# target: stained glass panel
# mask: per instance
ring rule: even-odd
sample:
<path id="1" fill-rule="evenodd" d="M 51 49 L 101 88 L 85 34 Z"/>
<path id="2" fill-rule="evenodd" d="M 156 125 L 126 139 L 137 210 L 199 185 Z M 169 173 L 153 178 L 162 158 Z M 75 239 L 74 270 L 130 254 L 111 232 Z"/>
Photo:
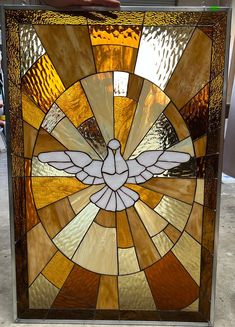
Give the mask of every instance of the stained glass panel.
<path id="1" fill-rule="evenodd" d="M 123 320 L 209 322 L 212 318 L 210 314 L 218 180 L 219 140 L 221 136 L 225 51 L 227 12 L 194 11 L 156 12 L 115 11 L 107 12 L 56 12 L 44 10 L 5 9 L 7 42 L 6 46 L 8 82 L 9 118 L 11 133 L 9 153 L 11 158 L 13 211 L 17 294 L 17 319 Z"/>

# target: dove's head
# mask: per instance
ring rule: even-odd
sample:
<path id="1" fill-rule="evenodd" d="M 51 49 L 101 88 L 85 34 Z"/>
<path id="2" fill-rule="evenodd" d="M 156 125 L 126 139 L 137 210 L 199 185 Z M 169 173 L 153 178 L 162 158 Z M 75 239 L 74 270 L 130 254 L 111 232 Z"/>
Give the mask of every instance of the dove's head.
<path id="1" fill-rule="evenodd" d="M 111 139 L 113 140 L 109 141 L 108 146 L 108 148 L 112 150 L 114 153 L 119 149 L 120 149 L 120 142 L 116 139 Z"/>

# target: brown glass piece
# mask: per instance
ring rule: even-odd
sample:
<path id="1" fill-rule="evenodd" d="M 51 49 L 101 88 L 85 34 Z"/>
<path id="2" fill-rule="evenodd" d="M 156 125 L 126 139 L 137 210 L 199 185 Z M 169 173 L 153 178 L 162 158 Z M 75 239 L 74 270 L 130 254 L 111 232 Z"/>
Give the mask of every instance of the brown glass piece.
<path id="1" fill-rule="evenodd" d="M 181 234 L 181 232 L 172 225 L 170 224 L 168 224 L 166 228 L 165 227 L 164 231 L 166 234 L 170 239 L 173 243 L 176 243 L 179 238 Z"/>
<path id="2" fill-rule="evenodd" d="M 13 113 L 11 111 L 10 114 L 10 127 L 11 131 L 10 148 L 11 153 L 12 153 L 19 156 L 24 156 L 24 151 L 23 132 L 23 121 Z"/>
<path id="3" fill-rule="evenodd" d="M 12 164 L 12 177 L 23 177 L 24 175 L 24 158 L 17 156 L 13 155 L 11 156 Z"/>
<path id="4" fill-rule="evenodd" d="M 170 251 L 166 256 L 149 268 L 146 269 L 146 276 L 156 304 L 157 308 L 161 310 L 178 310 L 182 309 L 196 300 L 199 294 L 199 287 L 187 272 L 185 269 L 173 254 Z"/>
<path id="5" fill-rule="evenodd" d="M 43 129 L 41 128 L 39 131 L 35 146 L 34 153 L 36 156 L 40 153 L 42 152 L 53 151 L 62 151 L 67 150 L 65 147 L 52 136 Z"/>
<path id="6" fill-rule="evenodd" d="M 182 113 L 177 110 L 175 106 L 171 103 L 167 106 L 167 107 L 164 112 L 165 115 L 169 120 L 173 126 L 176 133 L 179 141 L 183 140 L 189 136 L 189 131 L 186 124 L 185 125 L 185 121 L 182 116 Z"/>
<path id="7" fill-rule="evenodd" d="M 189 322 L 208 322 L 208 320 L 204 318 L 202 314 L 197 312 L 193 312 L 177 311 L 160 311 L 160 314 L 161 320 L 166 321 L 170 321 Z"/>
<path id="8" fill-rule="evenodd" d="M 216 153 L 216 155 L 207 156 L 205 160 L 205 175 L 206 179 L 210 179 L 217 178 L 218 176 L 218 169 L 219 157 Z"/>
<path id="9" fill-rule="evenodd" d="M 9 110 L 15 115 L 19 117 L 22 117 L 21 106 L 21 92 L 20 88 L 16 87 L 9 79 L 8 85 L 8 89 L 9 105 Z"/>
<path id="10" fill-rule="evenodd" d="M 98 320 L 119 320 L 119 315 L 120 311 L 118 310 L 96 310 L 95 313 L 95 318 L 93 319 Z"/>
<path id="11" fill-rule="evenodd" d="M 180 112 L 188 127 L 191 134 L 192 139 L 195 139 L 203 135 L 207 132 L 208 122 L 208 116 L 209 94 L 209 84 L 207 84 L 195 97 L 180 110 Z"/>
<path id="12" fill-rule="evenodd" d="M 202 234 L 202 230 L 203 212 L 203 206 L 199 205 L 201 204 L 194 203 L 193 208 L 191 213 L 187 224 L 185 230 L 195 239 L 200 243 L 201 243 Z"/>
<path id="13" fill-rule="evenodd" d="M 78 266 L 75 266 L 68 277 L 63 286 L 57 297 L 52 305 L 52 308 L 59 308 L 88 309 L 95 308 L 97 299 L 100 275 L 93 273 Z"/>
<path id="14" fill-rule="evenodd" d="M 195 157 L 191 157 L 191 158 L 188 162 L 180 164 L 180 165 L 174 168 L 167 170 L 161 175 L 159 176 L 166 177 L 173 177 L 184 178 L 188 178 L 195 177 L 196 175 L 196 161 Z"/>
<path id="15" fill-rule="evenodd" d="M 202 31 L 211 39 L 213 38 L 213 27 L 211 26 L 198 26 L 198 28 Z"/>
<path id="16" fill-rule="evenodd" d="M 129 77 L 128 85 L 127 96 L 128 97 L 138 102 L 139 98 L 143 84 L 143 78 L 136 75 L 130 74 Z"/>
<path id="17" fill-rule="evenodd" d="M 74 218 L 75 214 L 72 209 L 70 204 L 68 200 L 68 198 L 65 198 L 61 200 L 51 204 L 39 210 L 38 211 L 39 216 L 49 235 L 52 239 L 65 225 L 67 225 L 72 218 Z"/>
<path id="18" fill-rule="evenodd" d="M 210 207 L 208 208 L 215 209 L 216 207 L 217 199 L 217 195 L 218 179 L 206 179 L 205 182 L 205 193 L 204 198 L 205 198 L 204 202 L 205 206 Z"/>
<path id="19" fill-rule="evenodd" d="M 213 210 L 206 207 L 204 207 L 203 229 L 202 245 L 213 255 L 214 249 L 214 239 L 215 227 L 216 211 Z"/>
<path id="20" fill-rule="evenodd" d="M 208 25 L 212 26 L 219 22 L 221 19 L 225 17 L 226 13 L 222 11 L 220 12 L 219 10 L 218 12 L 214 11 L 205 11 L 201 13 L 201 16 L 198 23 L 199 27 L 201 25 Z"/>
<path id="21" fill-rule="evenodd" d="M 24 162 L 24 172 L 25 176 L 31 176 L 31 169 L 32 161 L 29 159 L 25 159 Z"/>
<path id="22" fill-rule="evenodd" d="M 116 227 L 116 223 L 115 212 L 109 211 L 108 211 L 101 209 L 98 213 L 95 219 L 95 222 L 102 226 L 107 227 Z"/>
<path id="23" fill-rule="evenodd" d="M 143 321 L 159 321 L 160 319 L 160 315 L 158 311 L 152 311 L 138 310 L 140 311 L 129 310 L 123 311 L 125 310 L 120 310 L 120 320 L 125 320 L 132 321 L 130 320 Z"/>
<path id="24" fill-rule="evenodd" d="M 116 212 L 117 230 L 117 235 L 118 247 L 123 248 L 133 247 L 133 242 L 131 233 L 127 217 L 126 211 L 119 211 L 121 212 Z"/>
<path id="25" fill-rule="evenodd" d="M 207 153 L 208 155 L 213 154 L 219 153 L 220 151 L 220 143 L 221 135 L 222 131 L 221 128 L 219 128 L 215 130 L 211 130 L 207 135 Z"/>
<path id="26" fill-rule="evenodd" d="M 29 309 L 20 314 L 19 318 L 24 319 L 46 319 L 48 313 L 48 309 Z"/>
<path id="27" fill-rule="evenodd" d="M 26 203 L 26 211 L 27 227 L 27 231 L 29 230 L 39 222 L 39 220 L 37 212 L 35 207 L 33 195 L 32 190 L 32 186 L 31 179 L 30 177 L 26 177 L 25 180 L 25 185 Z"/>
<path id="28" fill-rule="evenodd" d="M 221 127 L 222 110 L 223 104 L 223 73 L 222 73 L 210 82 L 210 92 L 209 113 L 209 132 L 213 131 Z"/>
<path id="29" fill-rule="evenodd" d="M 14 212 L 14 217 L 15 237 L 15 241 L 17 241 L 24 235 L 26 231 L 25 210 L 25 182 L 24 178 L 13 178 L 12 181 L 13 204 Z"/>
<path id="30" fill-rule="evenodd" d="M 95 310 L 81 310 L 75 309 L 71 310 L 63 309 L 50 309 L 47 315 L 47 319 L 52 319 L 59 320 L 57 319 L 66 320 L 93 320 L 94 318 Z"/>
<path id="31" fill-rule="evenodd" d="M 197 163 L 196 170 L 197 168 L 196 174 L 197 178 L 204 178 L 205 176 L 205 159 L 206 161 L 205 157 L 198 157 L 200 158 L 196 158 L 196 165 Z"/>

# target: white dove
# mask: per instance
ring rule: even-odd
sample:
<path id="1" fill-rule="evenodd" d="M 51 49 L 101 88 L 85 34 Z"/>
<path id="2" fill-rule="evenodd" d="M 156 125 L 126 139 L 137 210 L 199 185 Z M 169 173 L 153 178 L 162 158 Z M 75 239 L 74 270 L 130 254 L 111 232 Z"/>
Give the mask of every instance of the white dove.
<path id="1" fill-rule="evenodd" d="M 143 152 L 134 159 L 129 160 L 125 160 L 122 155 L 120 142 L 116 139 L 112 139 L 107 146 L 107 157 L 103 160 L 94 160 L 86 153 L 79 151 L 60 151 L 40 153 L 37 158 L 42 162 L 46 163 L 55 168 L 76 175 L 76 178 L 83 183 L 89 185 L 104 184 L 104 187 L 90 197 L 91 202 L 100 208 L 109 211 L 121 211 L 134 205 L 139 198 L 139 194 L 129 188 L 124 186 L 125 183 L 136 184 L 140 184 L 145 182 L 155 176 L 161 174 L 166 170 L 179 166 L 180 164 L 188 161 L 191 157 L 188 153 L 172 151 L 147 151 Z"/>

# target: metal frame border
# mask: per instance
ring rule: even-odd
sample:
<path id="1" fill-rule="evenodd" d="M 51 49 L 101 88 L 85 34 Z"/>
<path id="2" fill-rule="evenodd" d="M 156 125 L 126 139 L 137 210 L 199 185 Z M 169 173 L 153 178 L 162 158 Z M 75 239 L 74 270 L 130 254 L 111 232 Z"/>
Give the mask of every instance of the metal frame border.
<path id="1" fill-rule="evenodd" d="M 223 159 L 224 129 L 228 74 L 229 60 L 229 52 L 231 29 L 231 16 L 232 11 L 231 7 L 221 7 L 215 11 L 220 12 L 224 11 L 228 13 L 227 20 L 225 58 L 224 75 L 222 115 L 221 120 L 220 152 L 218 175 L 216 213 L 216 219 L 214 239 L 214 252 L 212 278 L 212 288 L 210 318 L 210 322 L 189 322 L 167 321 L 141 321 L 119 320 L 79 320 L 73 319 L 69 320 L 61 319 L 25 319 L 17 318 L 16 273 L 15 253 L 14 230 L 14 214 L 12 194 L 12 166 L 10 146 L 11 142 L 10 118 L 8 93 L 7 70 L 6 40 L 5 21 L 5 10 L 50 10 L 58 12 L 85 11 L 98 11 L 103 12 L 107 11 L 111 12 L 122 11 L 149 11 L 150 8 L 153 11 L 172 12 L 178 12 L 182 11 L 191 12 L 210 12 L 211 8 L 207 6 L 197 7 L 192 6 L 174 7 L 170 6 L 164 7 L 152 5 L 146 6 L 121 6 L 117 8 L 90 6 L 89 7 L 79 6 L 57 9 L 51 6 L 31 5 L 6 5 L 0 5 L 1 14 L 2 36 L 2 57 L 4 77 L 5 98 L 6 130 L 7 157 L 8 179 L 9 208 L 10 230 L 12 283 L 13 303 L 13 323 L 56 324 L 78 324 L 82 325 L 86 324 L 93 325 L 139 325 L 154 326 L 158 327 L 171 326 L 198 327 L 214 326 L 215 318 L 216 282 L 217 271 L 218 253 L 219 228 L 220 216 L 221 186 Z M 155 325 L 159 322 L 158 326 Z"/>

